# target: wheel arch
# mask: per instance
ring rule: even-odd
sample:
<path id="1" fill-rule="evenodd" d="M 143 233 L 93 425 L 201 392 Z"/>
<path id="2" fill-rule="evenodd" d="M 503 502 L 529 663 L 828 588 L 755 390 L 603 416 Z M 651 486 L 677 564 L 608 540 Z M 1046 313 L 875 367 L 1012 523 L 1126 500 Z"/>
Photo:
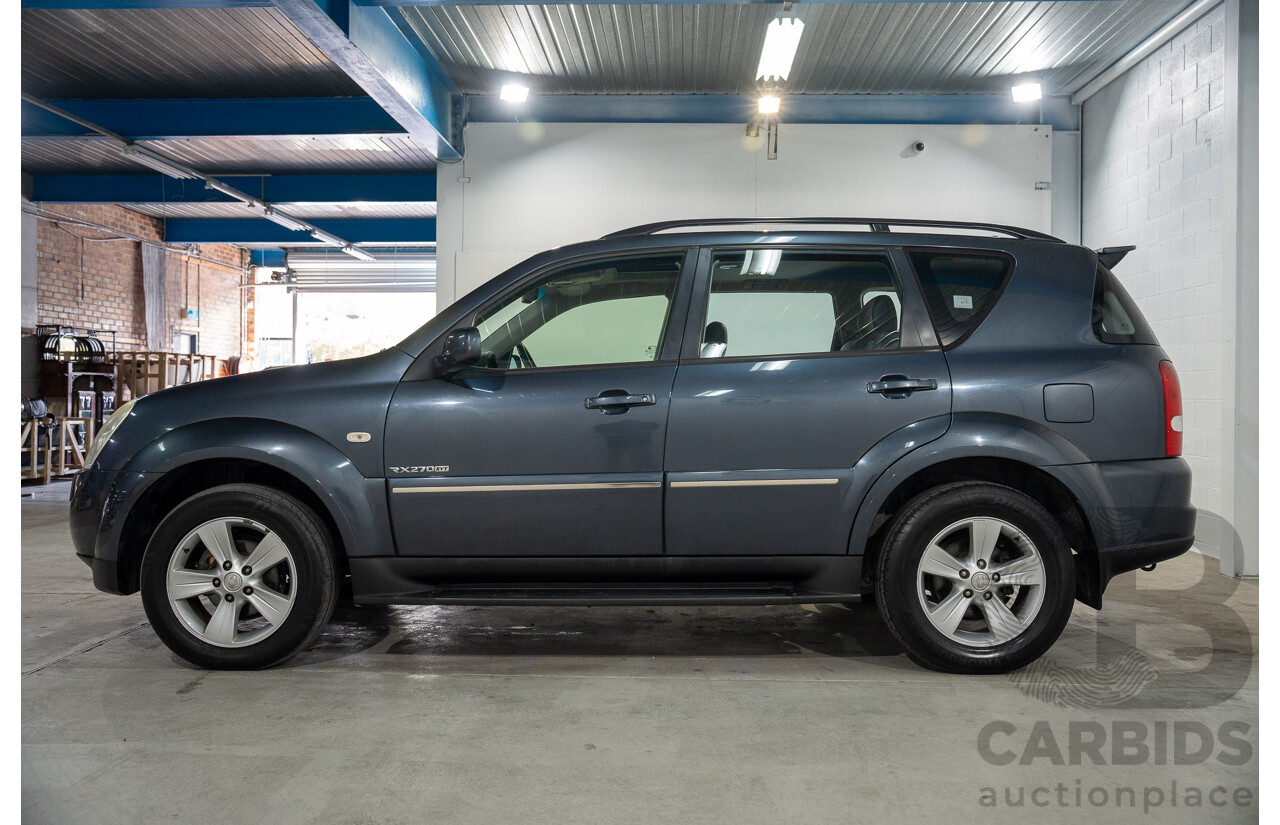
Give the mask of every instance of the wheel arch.
<path id="1" fill-rule="evenodd" d="M 123 490 L 114 493 L 133 499 L 113 541 L 107 543 L 115 549 L 119 591 L 126 593 L 137 592 L 142 556 L 154 528 L 178 504 L 201 491 L 228 483 L 255 483 L 289 494 L 313 510 L 331 533 L 337 563 L 345 570 L 347 557 L 393 547 L 385 505 L 383 480 L 363 478 L 344 454 L 312 433 L 279 422 L 250 419 L 208 421 L 171 431 L 138 452 L 126 468 L 128 477 L 147 480 L 133 495 Z"/>
<path id="2" fill-rule="evenodd" d="M 906 503 L 929 488 L 960 481 L 987 481 L 1023 491 L 1045 506 L 1063 528 L 1072 549 L 1077 573 L 1077 598 L 1095 608 L 1102 606 L 1097 542 L 1086 514 L 1097 504 L 1099 492 L 1083 483 L 1080 473 L 1060 472 L 1059 466 L 1087 463 L 1089 459 L 1059 435 L 1031 421 L 986 414 L 956 415 L 946 435 L 900 458 L 881 473 L 865 494 L 851 531 L 849 553 L 867 555 L 862 569 L 871 575 L 887 525 Z"/>

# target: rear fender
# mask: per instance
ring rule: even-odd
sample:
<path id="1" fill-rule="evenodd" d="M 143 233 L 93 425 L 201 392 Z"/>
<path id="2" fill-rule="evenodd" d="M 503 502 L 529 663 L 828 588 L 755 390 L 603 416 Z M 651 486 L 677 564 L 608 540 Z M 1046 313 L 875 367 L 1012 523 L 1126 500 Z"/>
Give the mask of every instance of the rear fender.
<path id="1" fill-rule="evenodd" d="M 1085 484 L 1087 474 L 1056 471 L 1055 465 L 1088 464 L 1089 458 L 1059 434 L 1032 421 L 994 413 L 959 413 L 951 416 L 951 423 L 943 435 L 916 448 L 887 467 L 870 483 L 858 509 L 851 533 L 848 552 L 854 555 L 863 554 L 876 526 L 876 517 L 891 495 L 903 482 L 931 466 L 959 459 L 997 458 L 1014 461 L 1044 470 L 1061 482 L 1083 507 L 1107 505 L 1097 497 L 1106 492 Z"/>

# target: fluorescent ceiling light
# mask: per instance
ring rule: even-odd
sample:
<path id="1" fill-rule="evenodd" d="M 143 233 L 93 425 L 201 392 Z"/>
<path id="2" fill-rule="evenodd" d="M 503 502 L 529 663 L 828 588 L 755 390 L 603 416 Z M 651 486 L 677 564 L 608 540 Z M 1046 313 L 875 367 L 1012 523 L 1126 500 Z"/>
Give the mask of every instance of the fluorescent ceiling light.
<path id="1" fill-rule="evenodd" d="M 1012 86 L 1012 97 L 1015 102 L 1030 102 L 1042 99 L 1042 91 L 1040 83 L 1028 83 Z"/>
<path id="2" fill-rule="evenodd" d="M 758 103 L 758 114 L 777 114 L 780 110 L 780 98 L 775 95 L 764 95 L 759 98 Z"/>
<path id="3" fill-rule="evenodd" d="M 515 84 L 505 84 L 501 87 L 500 94 L 500 100 L 519 103 L 527 100 L 530 89 L 526 86 Z"/>
<path id="4" fill-rule="evenodd" d="M 369 262 L 373 262 L 377 260 L 375 257 L 355 247 L 352 244 L 348 244 L 341 249 L 341 251 L 362 261 Z"/>
<path id="5" fill-rule="evenodd" d="M 264 212 L 263 217 L 277 224 L 294 231 L 307 231 L 310 226 L 287 215 L 278 212 L 272 208 L 267 208 Z"/>
<path id="6" fill-rule="evenodd" d="M 167 175 L 179 179 L 196 179 L 200 177 L 194 171 L 172 163 L 162 157 L 134 144 L 130 144 L 121 148 L 121 152 L 124 157 Z"/>
<path id="7" fill-rule="evenodd" d="M 205 178 L 205 188 L 220 192 L 243 202 L 250 208 L 265 209 L 268 207 L 265 202 L 216 179 L 212 178 Z"/>
<path id="8" fill-rule="evenodd" d="M 772 20 L 767 29 L 756 78 L 768 80 L 774 78 L 786 80 L 791 69 L 803 29 L 803 24 L 799 19 L 788 18 Z"/>
<path id="9" fill-rule="evenodd" d="M 205 188 L 214 190 L 238 199 L 242 199 L 246 196 L 238 190 L 222 182 L 215 179 L 206 179 L 205 184 Z"/>
<path id="10" fill-rule="evenodd" d="M 318 241 L 342 248 L 344 248 L 349 245 L 346 241 L 320 229 L 312 229 L 311 234 L 314 239 Z"/>

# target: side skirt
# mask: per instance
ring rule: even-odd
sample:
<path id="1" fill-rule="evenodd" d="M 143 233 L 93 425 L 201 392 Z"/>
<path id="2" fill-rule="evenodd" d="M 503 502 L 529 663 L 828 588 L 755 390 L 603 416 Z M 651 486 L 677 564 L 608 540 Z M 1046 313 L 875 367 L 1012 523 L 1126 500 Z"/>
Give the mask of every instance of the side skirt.
<path id="1" fill-rule="evenodd" d="M 353 597 L 356 604 L 605 605 L 787 604 L 829 602 L 855 602 L 861 599 L 862 556 L 654 557 L 567 557 L 545 558 L 507 557 L 381 557 L 350 558 Z"/>

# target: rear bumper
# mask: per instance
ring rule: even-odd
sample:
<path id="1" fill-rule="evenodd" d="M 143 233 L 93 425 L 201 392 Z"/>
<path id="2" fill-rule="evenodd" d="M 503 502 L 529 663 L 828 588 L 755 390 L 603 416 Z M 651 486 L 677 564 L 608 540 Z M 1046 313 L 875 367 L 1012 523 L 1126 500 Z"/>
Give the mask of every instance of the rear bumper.
<path id="1" fill-rule="evenodd" d="M 1190 549 L 1195 537 L 1196 510 L 1191 503 L 1191 471 L 1185 460 L 1177 457 L 1142 461 L 1109 462 L 1056 468 L 1072 476 L 1077 488 L 1091 489 L 1095 495 L 1080 501 L 1095 545 L 1096 557 L 1083 553 L 1077 557 L 1078 599 L 1096 608 L 1100 607 L 1102 595 L 1111 579 L 1120 574 L 1176 557 Z"/>

